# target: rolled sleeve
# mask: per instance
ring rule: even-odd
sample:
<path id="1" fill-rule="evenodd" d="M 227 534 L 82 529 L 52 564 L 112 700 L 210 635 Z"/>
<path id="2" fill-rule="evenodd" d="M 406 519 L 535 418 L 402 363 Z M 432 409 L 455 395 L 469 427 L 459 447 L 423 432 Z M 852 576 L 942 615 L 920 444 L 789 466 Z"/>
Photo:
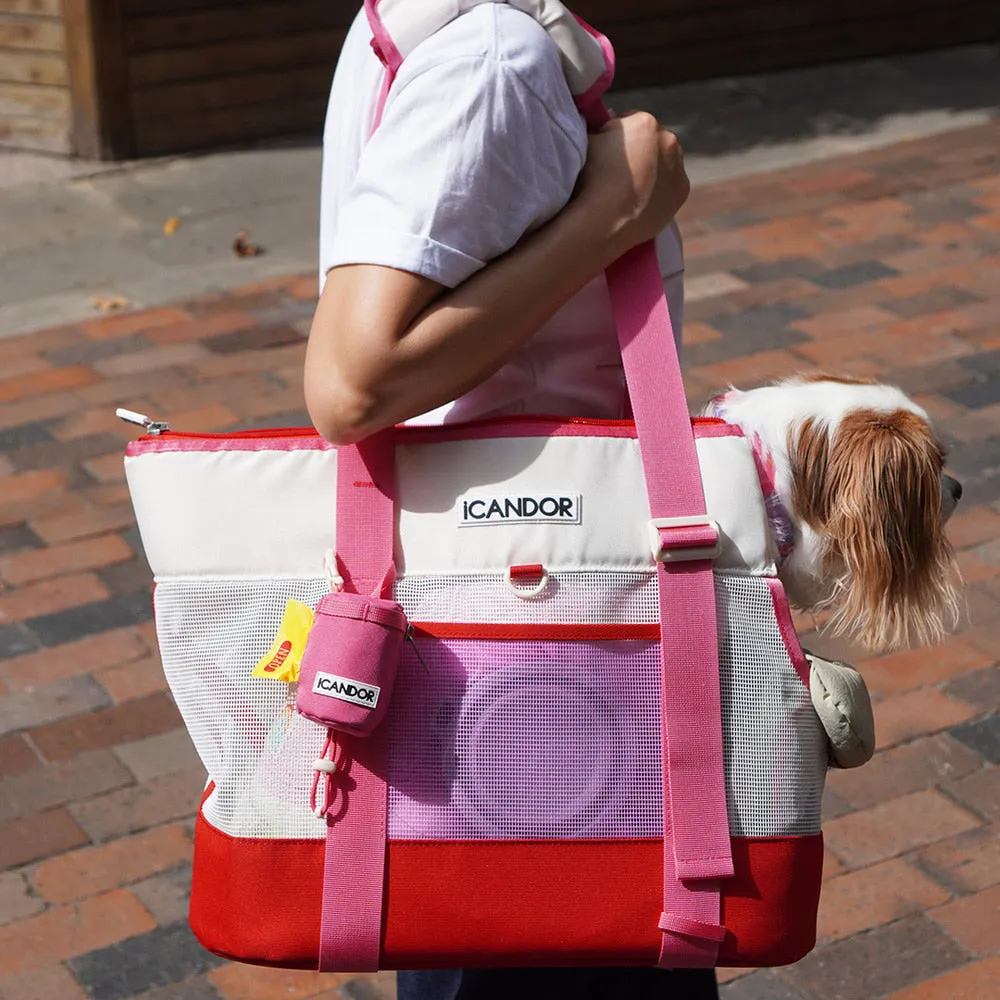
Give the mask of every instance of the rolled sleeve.
<path id="1" fill-rule="evenodd" d="M 354 232 L 341 230 L 334 236 L 326 257 L 326 269 L 348 264 L 372 264 L 394 268 L 422 275 L 448 287 L 455 287 L 485 265 L 485 262 L 439 242 L 429 237 L 399 231 L 366 229 Z"/>
<path id="2" fill-rule="evenodd" d="M 447 287 L 455 287 L 557 213 L 569 199 L 586 155 L 586 131 L 572 104 L 557 60 L 547 54 L 532 71 L 551 80 L 550 86 L 565 90 L 568 112 L 539 94 L 539 80 L 525 78 L 519 69 L 490 54 L 456 57 L 424 66 L 413 56 L 392 89 L 381 124 L 363 150 L 354 180 L 339 209 L 327 243 L 321 246 L 321 269 L 350 264 L 374 264 L 401 269 L 430 278 Z"/>

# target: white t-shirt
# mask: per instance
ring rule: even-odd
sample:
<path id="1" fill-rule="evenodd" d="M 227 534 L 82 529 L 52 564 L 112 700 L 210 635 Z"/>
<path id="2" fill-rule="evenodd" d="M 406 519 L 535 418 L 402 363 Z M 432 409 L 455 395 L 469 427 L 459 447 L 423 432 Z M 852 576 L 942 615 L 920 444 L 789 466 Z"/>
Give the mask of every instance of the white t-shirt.
<path id="1" fill-rule="evenodd" d="M 455 287 L 556 214 L 568 202 L 586 157 L 587 132 L 566 84 L 555 47 L 535 20 L 505 4 L 484 4 L 457 18 L 418 46 L 404 62 L 391 89 L 378 130 L 371 132 L 384 69 L 370 46 L 372 34 L 362 10 L 346 37 L 332 86 L 324 136 L 320 238 L 320 282 L 334 266 L 359 263 L 391 266 Z M 490 378 L 458 399 L 411 422 L 436 423 L 523 412 L 617 418 L 622 412 L 624 380 L 611 307 L 602 275 L 571 300 Z M 683 264 L 679 238 L 673 226 L 656 241 L 674 325 L 679 340 L 683 297 Z"/>

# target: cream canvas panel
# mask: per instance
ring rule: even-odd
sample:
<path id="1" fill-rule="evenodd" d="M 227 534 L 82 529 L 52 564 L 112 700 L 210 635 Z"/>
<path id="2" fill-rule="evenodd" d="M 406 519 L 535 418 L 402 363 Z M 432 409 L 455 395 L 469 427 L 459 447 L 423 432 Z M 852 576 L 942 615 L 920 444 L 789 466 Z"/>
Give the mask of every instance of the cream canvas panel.
<path id="1" fill-rule="evenodd" d="M 584 435 L 464 439 L 404 444 L 396 449 L 399 490 L 399 571 L 408 575 L 501 572 L 513 564 L 542 563 L 550 573 L 601 568 L 623 571 L 647 569 L 652 565 L 647 529 L 649 514 L 638 444 L 635 438 Z M 321 577 L 324 555 L 335 539 L 336 451 L 317 439 L 305 439 L 294 450 L 274 450 L 262 438 L 241 449 L 226 450 L 225 443 L 212 442 L 213 450 L 199 450 L 199 439 L 166 438 L 133 445 L 126 472 L 148 560 L 158 581 L 178 577 Z M 775 556 L 752 454 L 743 437 L 722 436 L 696 440 L 708 511 L 721 527 L 722 550 L 716 569 L 773 576 Z M 561 523 L 500 520 L 476 526 L 462 526 L 463 499 L 573 498 L 575 518 Z"/>

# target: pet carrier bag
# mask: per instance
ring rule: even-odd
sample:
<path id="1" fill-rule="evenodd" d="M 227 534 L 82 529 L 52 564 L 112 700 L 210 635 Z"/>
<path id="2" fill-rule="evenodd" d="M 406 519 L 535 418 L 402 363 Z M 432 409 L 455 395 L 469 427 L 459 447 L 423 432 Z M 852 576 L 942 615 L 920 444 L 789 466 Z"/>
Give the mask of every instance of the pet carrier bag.
<path id="1" fill-rule="evenodd" d="M 167 679 L 210 779 L 197 818 L 190 920 L 203 945 L 222 956 L 260 964 L 328 970 L 563 965 L 755 966 L 794 962 L 813 947 L 822 863 L 820 805 L 829 748 L 809 693 L 809 668 L 792 627 L 757 465 L 739 429 L 717 419 L 690 420 L 654 248 L 635 248 L 607 272 L 634 420 L 515 417 L 433 427 L 399 426 L 351 447 L 333 447 L 309 428 L 202 435 L 174 433 L 156 423 L 126 450 L 127 477 L 155 586 L 156 627 Z M 557 44 L 579 54 L 575 90 L 593 118 L 610 74 L 600 45 L 547 2 L 515 4 L 552 16 Z M 380 28 L 375 42 L 390 64 L 401 56 Z"/>

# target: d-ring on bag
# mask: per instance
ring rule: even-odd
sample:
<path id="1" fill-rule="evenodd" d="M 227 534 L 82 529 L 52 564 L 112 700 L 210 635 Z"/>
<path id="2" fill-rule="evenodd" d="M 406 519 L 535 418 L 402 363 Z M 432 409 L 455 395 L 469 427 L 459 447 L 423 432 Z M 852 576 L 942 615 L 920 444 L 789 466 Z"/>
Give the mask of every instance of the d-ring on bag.
<path id="1" fill-rule="evenodd" d="M 828 747 L 808 690 L 809 668 L 793 629 L 753 456 L 739 429 L 716 419 L 690 421 L 655 253 L 651 245 L 634 249 L 606 273 L 635 421 L 527 417 L 387 430 L 353 447 L 334 448 L 309 428 L 192 436 L 154 429 L 127 448 L 127 476 L 155 585 L 157 631 L 166 675 L 210 778 L 197 820 L 190 923 L 206 948 L 241 961 L 324 970 L 521 965 L 767 966 L 795 961 L 813 946 L 822 860 L 820 807 Z M 611 75 L 610 46 L 553 1 L 519 2 L 551 30 L 582 112 L 596 125 Z M 315 608 L 369 608 L 313 626 L 324 660 L 296 684 L 255 674 L 291 599 Z M 368 1 L 388 88 L 404 55 L 428 34 L 475 3 Z M 352 678 L 354 625 L 377 605 L 386 615 L 374 628 L 387 650 Z M 322 560 L 335 539 L 340 595 L 334 597 Z M 394 684 L 379 683 L 380 663 L 395 671 Z"/>

